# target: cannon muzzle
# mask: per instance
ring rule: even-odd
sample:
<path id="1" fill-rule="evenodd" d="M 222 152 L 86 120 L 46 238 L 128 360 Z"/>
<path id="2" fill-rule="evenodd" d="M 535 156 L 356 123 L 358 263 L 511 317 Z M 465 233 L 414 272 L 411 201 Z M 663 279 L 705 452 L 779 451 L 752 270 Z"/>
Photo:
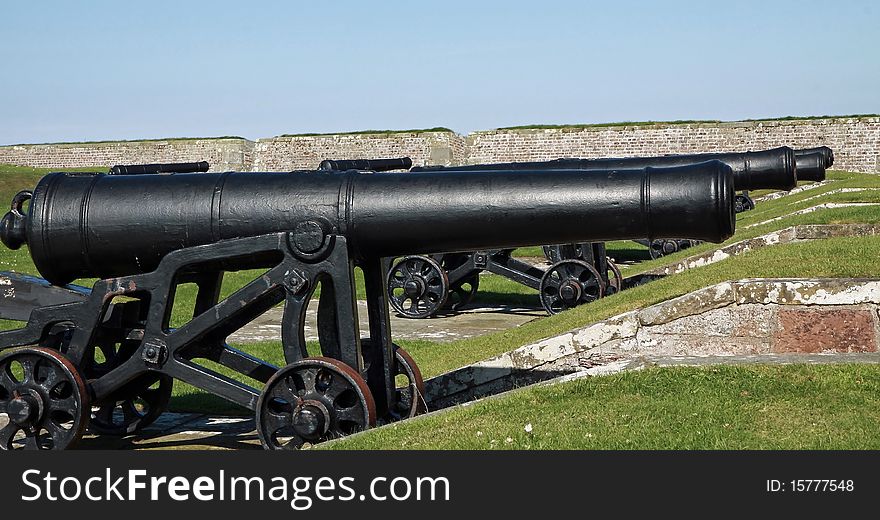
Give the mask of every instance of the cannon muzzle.
<path id="1" fill-rule="evenodd" d="M 407 170 L 411 168 L 413 163 L 410 157 L 402 157 L 400 158 L 366 159 L 348 160 L 325 160 L 320 163 L 319 170 L 331 171 L 360 170 L 366 170 L 380 172 L 395 170 Z"/>
<path id="2" fill-rule="evenodd" d="M 781 190 L 789 190 L 796 187 L 798 178 L 793 150 L 787 146 L 774 149 L 756 152 L 732 153 L 714 153 L 649 157 L 608 158 L 594 159 L 560 159 L 551 161 L 489 164 L 443 167 L 417 167 L 410 170 L 415 172 L 441 169 L 467 171 L 481 170 L 534 169 L 548 170 L 555 169 L 582 169 L 587 170 L 632 169 L 651 167 L 670 167 L 683 166 L 711 160 L 718 160 L 731 166 L 734 176 L 734 186 L 736 190 L 774 189 Z"/>
<path id="3" fill-rule="evenodd" d="M 566 243 L 680 235 L 719 243 L 734 233 L 734 205 L 733 174 L 730 167 L 716 160 L 682 167 L 621 170 L 486 171 L 480 172 L 371 173 L 359 171 L 129 175 L 50 173 L 38 182 L 27 212 L 5 217 L 15 221 L 3 239 L 11 248 L 20 238 L 27 242 L 33 260 L 42 277 L 59 286 L 78 278 L 120 276 L 152 271 L 166 254 L 180 249 L 231 239 L 304 229 L 317 236 L 344 235 L 353 259 L 451 251 L 508 248 L 544 243 Z M 253 267 L 260 267 L 266 259 L 253 258 Z"/>
<path id="4" fill-rule="evenodd" d="M 109 174 L 116 175 L 150 174 L 165 173 L 188 173 L 207 172 L 210 167 L 209 163 L 205 161 L 198 162 L 178 163 L 146 164 L 134 165 L 118 165 L 114 166 L 109 170 Z"/>
<path id="5" fill-rule="evenodd" d="M 794 151 L 796 156 L 807 155 L 815 153 L 819 153 L 823 155 L 824 161 L 824 166 L 826 169 L 831 168 L 834 162 L 834 156 L 833 151 L 830 147 L 826 146 L 822 146 L 818 147 L 805 149 L 798 149 Z"/>
<path id="6" fill-rule="evenodd" d="M 795 158 L 796 160 L 798 175 L 799 180 L 814 181 L 823 181 L 826 177 L 826 172 L 827 156 L 820 152 L 804 154 L 796 154 Z"/>

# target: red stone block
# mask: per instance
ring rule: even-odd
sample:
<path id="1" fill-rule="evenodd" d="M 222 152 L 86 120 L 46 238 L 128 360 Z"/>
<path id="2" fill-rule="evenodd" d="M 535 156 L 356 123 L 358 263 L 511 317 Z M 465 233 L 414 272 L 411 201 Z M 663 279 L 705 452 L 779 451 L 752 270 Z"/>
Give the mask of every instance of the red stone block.
<path id="1" fill-rule="evenodd" d="M 833 308 L 826 310 L 801 310 L 779 309 L 778 314 L 778 325 L 771 350 L 776 353 L 861 352 L 877 352 L 875 324 L 873 314 L 871 310 Z"/>

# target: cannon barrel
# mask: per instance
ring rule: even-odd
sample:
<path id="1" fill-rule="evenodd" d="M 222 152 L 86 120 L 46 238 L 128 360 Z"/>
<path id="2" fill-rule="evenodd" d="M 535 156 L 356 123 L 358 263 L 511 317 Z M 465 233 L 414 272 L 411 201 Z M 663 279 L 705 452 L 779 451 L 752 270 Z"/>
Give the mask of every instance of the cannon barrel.
<path id="1" fill-rule="evenodd" d="M 826 177 L 826 168 L 827 160 L 825 155 L 819 152 L 804 154 L 795 154 L 798 176 L 798 180 L 815 181 L 823 181 Z"/>
<path id="2" fill-rule="evenodd" d="M 114 166 L 110 169 L 109 174 L 116 175 L 150 174 L 165 173 L 188 173 L 207 172 L 210 166 L 208 162 L 202 161 L 197 162 L 179 163 L 144 164 L 134 165 L 118 165 Z"/>
<path id="3" fill-rule="evenodd" d="M 366 159 L 346 160 L 325 160 L 320 163 L 319 169 L 329 171 L 341 171 L 353 169 L 358 170 L 367 170 L 381 172 L 395 170 L 407 170 L 411 168 L 413 163 L 410 157 L 402 157 L 400 158 Z"/>
<path id="4" fill-rule="evenodd" d="M 0 226 L 0 239 L 10 248 L 27 243 L 33 260 L 41 275 L 58 286 L 83 277 L 108 277 L 152 271 L 166 254 L 179 249 L 234 238 L 297 230 L 299 225 L 328 234 L 344 235 L 354 259 L 422 253 L 515 247 L 544 243 L 562 243 L 634 238 L 680 236 L 718 242 L 730 237 L 734 230 L 732 169 L 720 162 L 712 161 L 683 167 L 600 171 L 579 170 L 403 173 L 323 172 L 223 173 L 119 176 L 102 174 L 52 173 L 40 179 L 27 210 L 22 210 L 24 196 L 18 198 Z"/>
<path id="5" fill-rule="evenodd" d="M 818 147 L 805 149 L 798 149 L 794 150 L 796 156 L 806 155 L 816 153 L 821 153 L 824 159 L 824 165 L 826 169 L 831 167 L 834 162 L 834 156 L 833 151 L 830 147 L 826 146 L 822 146 Z"/>
<path id="6" fill-rule="evenodd" d="M 786 147 L 780 147 L 774 149 L 755 152 L 729 153 L 714 153 L 644 157 L 586 159 L 568 158 L 549 161 L 469 165 L 465 166 L 438 167 L 434 166 L 412 168 L 413 172 L 436 170 L 449 170 L 472 171 L 476 170 L 537 169 L 547 170 L 554 169 L 635 169 L 649 167 L 671 167 L 680 166 L 713 160 L 718 160 L 727 164 L 733 169 L 735 190 L 771 189 L 790 190 L 797 185 L 798 176 L 793 149 Z"/>

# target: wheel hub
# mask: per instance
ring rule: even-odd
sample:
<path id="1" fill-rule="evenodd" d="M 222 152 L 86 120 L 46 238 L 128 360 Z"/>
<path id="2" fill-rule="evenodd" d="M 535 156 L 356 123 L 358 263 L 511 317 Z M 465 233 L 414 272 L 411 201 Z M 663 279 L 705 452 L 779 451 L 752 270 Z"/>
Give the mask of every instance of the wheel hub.
<path id="1" fill-rule="evenodd" d="M 580 299 L 581 293 L 581 289 L 580 285 L 570 280 L 568 280 L 561 284 L 559 290 L 559 295 L 562 300 L 569 304 L 575 303 Z"/>
<path id="2" fill-rule="evenodd" d="M 297 434 L 308 439 L 317 439 L 328 432 L 331 421 L 329 410 L 319 401 L 310 400 L 303 403 L 294 414 L 292 420 L 292 425 Z"/>
<path id="3" fill-rule="evenodd" d="M 404 287 L 404 293 L 409 297 L 417 297 L 421 295 L 424 291 L 425 285 L 423 281 L 417 278 L 411 278 L 405 282 Z"/>
<path id="4" fill-rule="evenodd" d="M 42 414 L 43 408 L 42 400 L 38 393 L 31 389 L 22 389 L 15 392 L 16 396 L 10 400 L 7 406 L 7 413 L 10 420 L 20 426 L 27 426 L 35 422 L 38 422 Z"/>

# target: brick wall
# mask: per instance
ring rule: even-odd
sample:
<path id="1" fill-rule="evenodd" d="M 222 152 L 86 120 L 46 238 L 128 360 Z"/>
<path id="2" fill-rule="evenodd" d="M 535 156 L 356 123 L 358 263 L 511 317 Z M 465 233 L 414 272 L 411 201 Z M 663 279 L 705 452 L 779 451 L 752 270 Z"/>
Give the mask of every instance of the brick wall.
<path id="1" fill-rule="evenodd" d="M 11 164 L 34 167 L 51 168 L 97 167 L 103 169 L 119 164 L 186 162 L 204 160 L 210 162 L 212 171 L 237 170 L 251 170 L 253 163 L 253 153 L 254 143 L 245 139 L 231 138 L 222 139 L 177 139 L 146 141 L 129 141 L 71 144 L 48 144 L 0 146 L 0 164 Z"/>
<path id="2" fill-rule="evenodd" d="M 461 164 L 464 160 L 464 138 L 452 132 L 403 132 L 399 133 L 351 134 L 280 137 L 260 139 L 256 142 L 255 151 L 254 171 L 286 171 L 302 169 L 315 169 L 324 159 L 359 159 L 382 158 L 408 156 L 412 158 L 415 165 L 437 164 L 444 165 Z"/>
<path id="3" fill-rule="evenodd" d="M 467 164 L 494 162 L 544 160 L 565 157 L 617 157 L 687 153 L 758 150 L 786 145 L 798 148 L 805 148 L 823 145 L 831 146 L 835 153 L 835 169 L 863 172 L 880 172 L 880 118 L 833 118 L 814 120 L 684 124 L 664 124 L 633 126 L 480 131 L 467 135 Z"/>
<path id="4" fill-rule="evenodd" d="M 279 137 L 259 139 L 255 143 L 244 139 L 206 139 L 0 146 L 0 163 L 55 168 L 90 166 L 108 167 L 117 164 L 208 160 L 213 170 L 280 171 L 315 168 L 323 159 L 350 159 L 410 156 L 416 165 L 436 164 L 445 165 L 552 159 L 562 157 L 616 157 L 765 149 L 785 145 L 800 148 L 827 145 L 834 149 L 837 169 L 864 172 L 880 172 L 880 118 L 836 118 L 790 121 L 678 124 L 661 124 L 634 126 L 479 131 L 463 136 L 450 132 L 410 132 Z"/>

